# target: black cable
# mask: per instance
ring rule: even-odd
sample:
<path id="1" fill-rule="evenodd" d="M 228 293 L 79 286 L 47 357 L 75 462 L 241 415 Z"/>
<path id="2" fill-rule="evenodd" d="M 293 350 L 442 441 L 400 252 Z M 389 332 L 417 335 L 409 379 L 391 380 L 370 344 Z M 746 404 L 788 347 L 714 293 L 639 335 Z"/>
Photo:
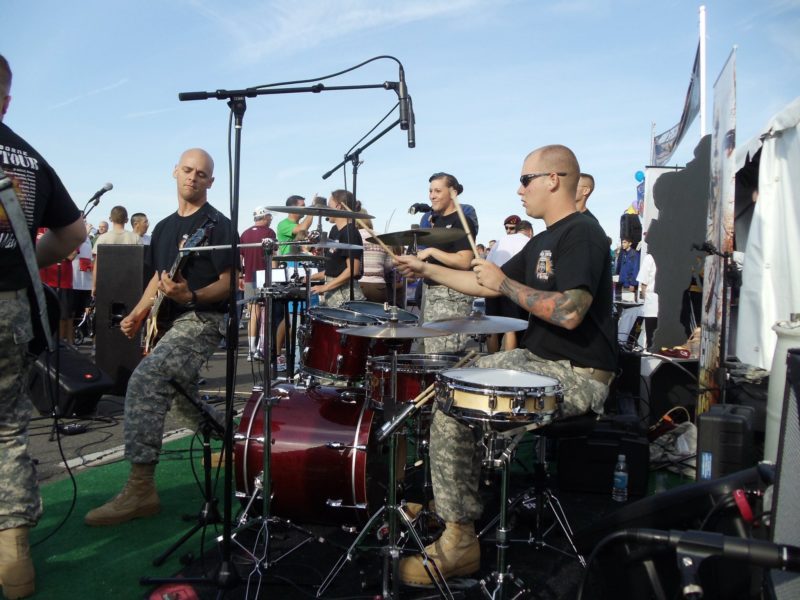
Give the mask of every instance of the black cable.
<path id="1" fill-rule="evenodd" d="M 301 80 L 290 81 L 259 85 L 251 88 L 256 90 L 287 85 L 296 85 L 318 81 L 322 81 L 336 77 L 355 70 L 369 63 L 382 59 L 387 59 L 395 61 L 401 69 L 403 64 L 396 58 L 390 55 L 380 55 L 366 60 L 354 66 L 335 73 L 319 77 Z"/>
<path id="2" fill-rule="evenodd" d="M 627 530 L 621 530 L 612 533 L 602 539 L 592 551 L 587 561 L 583 576 L 579 585 L 576 596 L 576 600 L 582 600 L 584 588 L 590 572 L 591 567 L 600 551 L 607 545 L 620 539 L 624 539 L 627 535 Z"/>

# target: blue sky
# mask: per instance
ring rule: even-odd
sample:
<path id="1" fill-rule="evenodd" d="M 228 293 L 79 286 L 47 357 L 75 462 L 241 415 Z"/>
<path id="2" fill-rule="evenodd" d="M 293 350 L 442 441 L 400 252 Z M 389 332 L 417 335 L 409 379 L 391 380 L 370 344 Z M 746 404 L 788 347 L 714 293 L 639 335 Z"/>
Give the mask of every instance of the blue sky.
<path id="1" fill-rule="evenodd" d="M 177 92 L 236 88 L 327 75 L 383 53 L 395 56 L 403 63 L 416 114 L 416 149 L 407 149 L 405 132 L 395 129 L 364 152 L 357 192 L 381 232 L 405 229 L 419 220 L 406 212 L 411 203 L 427 202 L 427 178 L 436 170 L 454 173 L 466 189 L 460 201 L 476 206 L 480 222 L 479 243 L 501 236 L 504 217 L 522 212 L 516 191 L 524 154 L 543 144 L 563 143 L 575 150 L 583 170 L 595 175 L 598 187 L 588 204 L 610 236 L 617 240 L 619 216 L 635 197 L 635 173 L 649 162 L 651 121 L 659 133 L 678 122 L 698 40 L 698 3 L 688 1 L 576 0 L 552 3 L 520 0 L 271 0 L 216 2 L 209 0 L 81 0 L 77 2 L 2 0 L 4 31 L 0 48 L 14 70 L 13 101 L 4 121 L 41 151 L 60 174 L 79 207 L 108 180 L 115 185 L 89 219 L 96 224 L 116 204 L 147 213 L 153 223 L 175 210 L 175 184 L 170 174 L 182 150 L 202 146 L 216 159 L 216 181 L 210 193 L 212 203 L 228 214 L 227 106 L 222 101 L 178 102 Z M 289 194 L 325 194 L 343 185 L 341 170 L 325 182 L 320 177 L 396 103 L 396 94 L 385 89 L 251 98 L 244 119 L 239 229 L 249 226 L 256 205 L 282 205 Z M 737 45 L 737 135 L 741 142 L 757 134 L 771 116 L 800 93 L 800 0 L 724 1 L 707 1 L 708 112 L 713 98 L 713 84 L 733 46 Z M 327 83 L 332 86 L 397 81 L 396 64 L 384 60 Z M 670 164 L 689 161 L 700 133 L 697 119 Z"/>

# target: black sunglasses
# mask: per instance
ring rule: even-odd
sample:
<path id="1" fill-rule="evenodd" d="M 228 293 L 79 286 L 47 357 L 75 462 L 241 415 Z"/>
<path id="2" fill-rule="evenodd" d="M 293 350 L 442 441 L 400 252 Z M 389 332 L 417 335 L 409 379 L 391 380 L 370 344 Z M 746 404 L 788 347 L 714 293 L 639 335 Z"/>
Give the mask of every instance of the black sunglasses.
<path id="1" fill-rule="evenodd" d="M 527 187 L 530 182 L 539 177 L 546 176 L 553 174 L 563 177 L 568 174 L 565 172 L 554 172 L 556 173 L 548 172 L 540 173 L 525 174 L 520 177 L 520 182 L 523 187 Z"/>

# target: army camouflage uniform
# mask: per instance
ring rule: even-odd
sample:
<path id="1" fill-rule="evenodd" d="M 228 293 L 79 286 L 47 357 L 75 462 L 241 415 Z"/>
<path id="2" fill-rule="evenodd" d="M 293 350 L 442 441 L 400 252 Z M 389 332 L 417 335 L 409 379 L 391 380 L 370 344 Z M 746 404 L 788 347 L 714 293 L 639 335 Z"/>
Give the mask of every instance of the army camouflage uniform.
<path id="1" fill-rule="evenodd" d="M 188 427 L 195 427 L 200 420 L 200 412 L 169 382 L 174 381 L 194 399 L 198 396 L 197 380 L 200 369 L 213 353 L 222 337 L 221 332 L 224 314 L 216 312 L 187 312 L 177 318 L 172 326 L 158 343 L 153 351 L 141 361 L 130 378 L 126 392 L 124 429 L 125 445 L 125 457 L 133 464 L 154 464 L 158 462 L 162 441 L 166 413 L 174 405 L 178 416 Z"/>
<path id="2" fill-rule="evenodd" d="M 0 530 L 36 525 L 42 511 L 35 466 L 28 452 L 28 427 L 33 408 L 28 392 L 28 378 L 32 361 L 26 345 L 33 337 L 29 305 L 25 290 L 20 290 L 13 299 L 5 297 L 16 293 L 6 291 L 0 305 L 0 480 L 15 484 L 0 486 L 0 505 L 2 509 L 0 516 Z"/>
<path id="3" fill-rule="evenodd" d="M 467 523 L 481 517 L 482 507 L 478 490 L 483 453 L 478 443 L 482 434 L 478 428 L 472 429 L 463 423 L 435 408 L 431 425 L 430 442 L 431 474 L 437 514 L 446 522 Z M 604 402 L 608 392 L 608 386 L 591 378 L 588 374 L 576 372 L 568 360 L 550 361 L 537 356 L 526 349 L 517 349 L 505 352 L 500 352 L 478 359 L 474 366 L 486 368 L 500 368 L 531 372 L 559 380 L 563 388 L 563 403 L 558 417 L 564 417 L 582 414 L 591 411 L 602 415 Z M 514 386 L 513 378 L 503 385 Z"/>
<path id="4" fill-rule="evenodd" d="M 442 285 L 431 286 L 423 283 L 423 295 L 421 311 L 421 319 L 423 323 L 435 320 L 456 317 L 465 317 L 469 315 L 472 309 L 473 297 L 459 292 Z M 423 338 L 424 353 L 437 353 L 458 352 L 464 350 L 469 340 L 469 336 L 464 334 L 455 334 L 446 336 Z"/>
<path id="5" fill-rule="evenodd" d="M 350 301 L 350 287 L 348 281 L 343 285 L 330 292 L 326 292 L 320 302 L 320 304 L 328 307 L 335 308 L 339 307 L 344 303 Z M 357 281 L 354 281 L 354 301 L 363 301 L 367 299 L 363 294 Z M 333 278 L 328 278 L 325 283 L 332 281 Z"/>

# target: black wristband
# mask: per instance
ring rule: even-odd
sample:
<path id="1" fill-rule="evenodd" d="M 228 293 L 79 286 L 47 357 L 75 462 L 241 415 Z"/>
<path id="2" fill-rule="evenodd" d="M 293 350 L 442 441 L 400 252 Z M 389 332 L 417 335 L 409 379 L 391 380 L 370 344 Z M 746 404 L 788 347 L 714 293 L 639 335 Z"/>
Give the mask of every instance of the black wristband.
<path id="1" fill-rule="evenodd" d="M 195 308 L 197 304 L 197 295 L 195 291 L 191 289 L 191 298 L 190 302 L 186 303 L 184 306 L 187 308 Z"/>

